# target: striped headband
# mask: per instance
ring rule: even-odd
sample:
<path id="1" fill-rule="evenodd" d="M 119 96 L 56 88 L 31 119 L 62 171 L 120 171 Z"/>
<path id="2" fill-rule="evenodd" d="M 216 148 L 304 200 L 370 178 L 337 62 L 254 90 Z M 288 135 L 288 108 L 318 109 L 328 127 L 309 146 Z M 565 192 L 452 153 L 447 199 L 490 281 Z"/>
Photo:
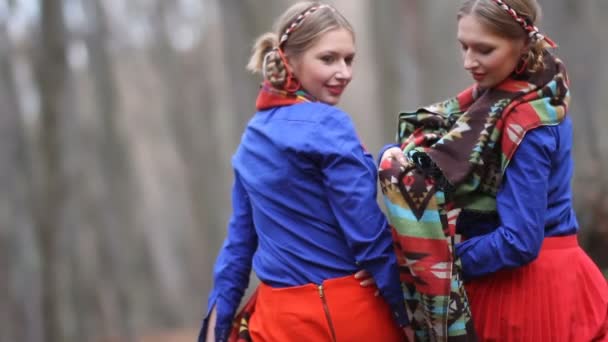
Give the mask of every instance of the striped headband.
<path id="1" fill-rule="evenodd" d="M 553 48 L 558 47 L 551 39 L 540 33 L 539 29 L 528 19 L 522 16 L 516 11 L 511 7 L 501 0 L 492 0 L 508 13 L 515 21 L 519 23 L 522 27 L 528 34 L 529 38 L 534 41 L 538 41 L 543 40 L 547 43 Z"/>
<path id="2" fill-rule="evenodd" d="M 333 11 L 334 9 L 328 5 L 325 4 L 321 5 L 316 5 L 311 7 L 297 16 L 293 21 L 287 28 L 280 38 L 279 43 L 279 48 L 286 42 L 290 35 L 292 33 L 298 28 L 306 17 L 311 14 L 320 9 L 329 8 Z"/>

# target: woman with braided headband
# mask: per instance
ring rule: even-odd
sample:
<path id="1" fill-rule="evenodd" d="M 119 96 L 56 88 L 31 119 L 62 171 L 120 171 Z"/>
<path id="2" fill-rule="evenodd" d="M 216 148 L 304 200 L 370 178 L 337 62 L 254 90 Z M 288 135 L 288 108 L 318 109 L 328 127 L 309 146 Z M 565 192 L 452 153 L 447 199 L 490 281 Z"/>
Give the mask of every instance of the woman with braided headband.
<path id="1" fill-rule="evenodd" d="M 476 83 L 452 99 L 399 115 L 398 146 L 387 149 L 380 163 L 380 180 L 399 254 L 405 298 L 417 339 L 425 341 L 607 341 L 608 286 L 598 268 L 578 245 L 577 234 L 579 227 L 572 205 L 570 182 L 573 173 L 572 148 L 572 123 L 567 111 L 570 100 L 569 83 L 564 64 L 547 49 L 556 46 L 534 26 L 540 11 L 536 0 L 466 0 L 458 13 L 458 39 L 461 45 L 464 66 Z"/>
<path id="2" fill-rule="evenodd" d="M 214 267 L 214 286 L 209 298 L 208 309 L 199 340 L 290 341 L 403 341 L 408 325 L 390 233 L 386 220 L 376 202 L 376 167 L 371 155 L 363 149 L 349 115 L 335 107 L 352 77 L 352 65 L 355 52 L 353 29 L 347 20 L 331 6 L 313 2 L 301 2 L 290 7 L 278 20 L 275 33 L 264 34 L 257 40 L 248 69 L 263 74 L 263 82 L 256 103 L 257 111 L 248 124 L 232 161 L 234 170 L 233 209 L 226 239 Z M 247 286 L 252 265 L 262 284 L 236 320 L 236 329 L 232 329 L 235 312 Z M 364 268 L 375 278 L 381 296 L 375 296 L 376 288 L 362 288 L 353 273 Z"/>

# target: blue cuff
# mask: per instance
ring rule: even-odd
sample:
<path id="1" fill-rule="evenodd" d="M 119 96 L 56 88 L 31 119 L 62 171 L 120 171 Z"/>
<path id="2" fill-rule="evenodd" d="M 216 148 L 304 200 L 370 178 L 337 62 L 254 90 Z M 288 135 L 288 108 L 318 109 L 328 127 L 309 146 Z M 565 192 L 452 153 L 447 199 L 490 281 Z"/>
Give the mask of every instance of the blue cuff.
<path id="1" fill-rule="evenodd" d="M 215 332 L 215 342 L 227 342 L 230 334 L 230 328 L 218 327 L 216 325 Z"/>
<path id="2" fill-rule="evenodd" d="M 199 333 L 198 340 L 196 341 L 201 342 L 206 342 L 206 338 L 209 321 L 209 316 L 207 316 L 203 321 L 202 327 Z"/>
<path id="3" fill-rule="evenodd" d="M 390 306 L 391 308 L 393 318 L 397 324 L 401 327 L 404 327 L 410 324 L 410 322 L 406 312 L 405 305 L 403 301 L 400 301 L 402 302 Z"/>
<path id="4" fill-rule="evenodd" d="M 383 155 L 388 149 L 395 147 L 400 147 L 400 145 L 395 143 L 391 143 L 384 146 L 380 149 L 377 160 L 377 166 L 379 166 Z"/>
<path id="5" fill-rule="evenodd" d="M 203 320 L 203 324 L 200 332 L 199 333 L 198 342 L 227 342 L 232 328 L 221 327 L 215 326 L 215 341 L 206 341 L 207 332 L 208 328 L 209 320 L 209 315 Z"/>

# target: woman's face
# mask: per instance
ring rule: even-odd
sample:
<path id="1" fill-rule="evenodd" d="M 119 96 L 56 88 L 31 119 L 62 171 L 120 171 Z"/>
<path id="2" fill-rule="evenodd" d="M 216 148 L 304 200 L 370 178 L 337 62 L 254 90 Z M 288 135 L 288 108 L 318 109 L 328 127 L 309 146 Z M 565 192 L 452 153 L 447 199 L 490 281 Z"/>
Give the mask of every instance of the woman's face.
<path id="1" fill-rule="evenodd" d="M 355 54 L 355 50 L 354 39 L 350 31 L 341 28 L 333 30 L 327 32 L 320 37 L 317 42 L 303 53 L 288 59 L 290 65 L 295 76 L 300 82 L 303 88 L 318 100 L 327 104 L 334 105 L 338 103 L 342 94 L 346 87 L 352 79 L 352 66 Z"/>
<path id="2" fill-rule="evenodd" d="M 526 48 L 525 39 L 514 39 L 500 36 L 486 29 L 478 19 L 473 15 L 464 15 L 458 22 L 458 28 L 457 37 L 461 45 L 464 67 L 469 72 L 480 87 L 485 88 L 489 88 L 495 86 L 507 78 L 515 69 Z"/>

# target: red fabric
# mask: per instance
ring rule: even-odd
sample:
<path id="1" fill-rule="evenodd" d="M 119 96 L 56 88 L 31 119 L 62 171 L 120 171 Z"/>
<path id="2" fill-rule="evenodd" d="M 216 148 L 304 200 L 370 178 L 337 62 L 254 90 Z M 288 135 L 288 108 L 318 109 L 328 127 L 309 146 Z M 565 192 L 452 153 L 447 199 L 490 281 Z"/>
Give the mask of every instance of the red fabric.
<path id="1" fill-rule="evenodd" d="M 285 288 L 275 288 L 262 284 L 259 288 L 255 311 L 250 320 L 249 327 L 252 340 L 256 342 L 273 341 L 307 342 L 312 341 L 333 341 L 320 295 L 318 287 L 314 284 Z M 376 287 L 361 287 L 358 280 L 351 276 L 327 280 L 323 283 L 325 299 L 328 307 L 336 335 L 337 341 L 403 341 L 404 337 L 400 329 L 393 320 L 389 307 L 380 296 L 375 296 Z"/>
<path id="2" fill-rule="evenodd" d="M 604 325 L 600 331 L 597 335 L 592 341 L 593 342 L 608 342 L 608 319 L 606 319 Z M 608 313 L 607 311 L 607 315 L 608 317 Z"/>
<path id="3" fill-rule="evenodd" d="M 235 317 L 233 321 L 233 326 L 230 333 L 229 337 L 228 342 L 250 342 L 250 336 L 248 331 L 248 327 L 249 321 L 251 316 L 255 310 L 255 306 L 257 299 L 258 289 L 256 289 L 249 298 L 246 303 Z"/>
<path id="4" fill-rule="evenodd" d="M 395 229 L 392 229 L 393 238 L 398 244 L 400 249 L 406 250 L 421 255 L 426 255 L 417 260 L 415 264 L 411 266 L 410 272 L 400 272 L 400 278 L 402 282 L 409 284 L 416 283 L 420 292 L 433 296 L 449 294 L 450 289 L 449 285 L 450 277 L 443 274 L 450 271 L 444 260 L 452 261 L 452 256 L 445 239 L 431 239 L 400 235 Z M 403 252 L 397 252 L 398 265 L 407 265 L 408 263 Z M 447 278 L 447 281 L 437 280 Z"/>
<path id="5" fill-rule="evenodd" d="M 481 341 L 497 341 L 538 342 L 542 341 L 567 342 L 607 341 L 608 337 L 604 335 L 607 323 L 608 303 L 608 286 L 606 280 L 595 265 L 579 246 L 575 236 L 546 238 L 537 259 L 524 267 L 500 271 L 492 275 L 472 281 L 466 285 L 467 292 L 476 329 Z"/>
<path id="6" fill-rule="evenodd" d="M 262 83 L 262 84 L 256 100 L 256 110 L 266 110 L 274 107 L 290 105 L 303 102 L 315 102 L 316 99 L 301 89 L 292 92 L 275 88 L 267 81 Z"/>
<path id="7" fill-rule="evenodd" d="M 294 95 L 290 96 L 284 96 L 269 92 L 265 91 L 260 91 L 256 100 L 256 109 L 263 110 L 279 106 L 291 105 L 299 102 L 297 96 Z"/>

